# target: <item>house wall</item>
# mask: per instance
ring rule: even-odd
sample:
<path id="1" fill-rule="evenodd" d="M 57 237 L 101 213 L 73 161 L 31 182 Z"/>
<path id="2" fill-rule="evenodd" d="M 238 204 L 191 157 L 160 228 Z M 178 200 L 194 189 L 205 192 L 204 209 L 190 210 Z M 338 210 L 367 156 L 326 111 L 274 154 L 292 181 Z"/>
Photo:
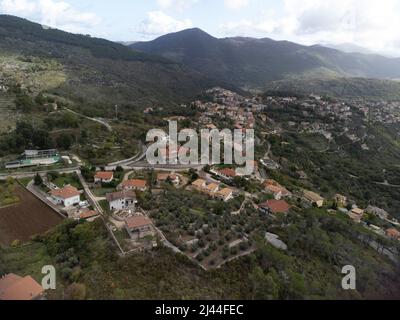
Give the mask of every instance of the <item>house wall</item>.
<path id="1" fill-rule="evenodd" d="M 135 203 L 136 203 L 134 199 L 118 199 L 120 200 L 116 200 L 109 203 L 110 209 L 111 210 L 115 210 L 132 209 L 132 211 L 135 207 Z"/>
<path id="2" fill-rule="evenodd" d="M 126 226 L 126 229 L 131 238 L 135 240 L 145 238 L 143 237 L 150 236 L 154 236 L 155 233 L 153 228 L 150 224 L 149 226 L 145 226 L 140 228 L 130 229 Z"/>
<path id="3" fill-rule="evenodd" d="M 105 179 L 95 178 L 95 183 L 100 183 L 98 182 L 105 183 L 110 183 L 114 180 L 112 179 L 107 179 L 107 180 Z"/>
<path id="4" fill-rule="evenodd" d="M 80 203 L 80 197 L 79 195 L 68 199 L 66 199 L 64 201 L 64 206 L 67 207 L 72 206 L 76 204 Z"/>

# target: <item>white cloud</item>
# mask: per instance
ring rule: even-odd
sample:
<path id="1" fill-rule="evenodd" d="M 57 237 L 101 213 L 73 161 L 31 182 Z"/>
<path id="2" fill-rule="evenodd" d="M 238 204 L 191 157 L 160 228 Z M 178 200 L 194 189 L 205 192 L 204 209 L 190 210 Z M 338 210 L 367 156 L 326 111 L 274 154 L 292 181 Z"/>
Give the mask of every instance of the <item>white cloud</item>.
<path id="1" fill-rule="evenodd" d="M 142 22 L 138 28 L 138 32 L 144 35 L 149 36 L 155 36 L 162 35 L 168 33 L 175 32 L 192 27 L 192 22 L 190 19 L 178 20 L 168 15 L 161 11 L 152 11 L 147 13 L 147 18 L 144 20 Z"/>
<path id="2" fill-rule="evenodd" d="M 167 9 L 172 9 L 177 10 L 181 12 L 187 9 L 193 5 L 194 4 L 198 2 L 198 0 L 157 0 L 157 3 L 160 8 L 164 10 Z"/>
<path id="3" fill-rule="evenodd" d="M 274 12 L 270 11 L 262 12 L 257 18 L 246 20 L 224 23 L 220 27 L 228 36 L 243 33 L 255 36 L 266 36 L 295 41 L 306 44 L 325 43 L 339 44 L 344 43 L 354 43 L 374 51 L 400 56 L 400 36 L 398 32 L 400 28 L 400 0 L 283 0 L 284 6 L 283 12 Z"/>
<path id="4" fill-rule="evenodd" d="M 249 5 L 250 1 L 251 0 L 224 0 L 224 4 L 228 9 L 235 10 L 239 10 Z"/>
<path id="5" fill-rule="evenodd" d="M 101 20 L 96 14 L 89 12 L 82 12 L 74 8 L 68 3 L 63 1 L 49 0 L 2 0 L 0 3 L 0 11 L 3 13 L 20 16 L 37 21 L 48 26 L 61 29 L 72 32 L 78 32 L 87 33 L 91 31 L 91 28 L 99 24 Z"/>
<path id="6" fill-rule="evenodd" d="M 14 15 L 18 14 L 25 15 L 30 15 L 34 13 L 36 9 L 36 4 L 31 2 L 27 0 L 2 0 L 0 4 L 0 11 L 4 13 Z"/>

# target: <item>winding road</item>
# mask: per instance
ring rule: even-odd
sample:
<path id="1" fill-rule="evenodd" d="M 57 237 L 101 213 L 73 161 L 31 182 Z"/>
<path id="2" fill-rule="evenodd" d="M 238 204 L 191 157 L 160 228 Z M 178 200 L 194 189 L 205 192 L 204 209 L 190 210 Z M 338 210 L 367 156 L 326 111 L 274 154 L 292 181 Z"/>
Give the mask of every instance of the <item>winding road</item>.
<path id="1" fill-rule="evenodd" d="M 108 131 L 112 132 L 113 130 L 110 124 L 103 119 L 99 118 L 92 118 L 79 113 L 72 110 L 68 108 L 63 109 L 74 114 L 80 117 L 86 118 L 87 119 L 98 123 L 106 127 Z"/>

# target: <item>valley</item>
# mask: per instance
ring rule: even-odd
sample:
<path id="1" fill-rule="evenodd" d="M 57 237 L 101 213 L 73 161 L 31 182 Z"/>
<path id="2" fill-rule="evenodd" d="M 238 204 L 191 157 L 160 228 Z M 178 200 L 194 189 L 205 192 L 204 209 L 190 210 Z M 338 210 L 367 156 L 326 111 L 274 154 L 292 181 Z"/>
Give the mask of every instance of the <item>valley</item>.
<path id="1" fill-rule="evenodd" d="M 400 77 L 400 60 L 362 54 L 351 54 L 318 46 L 303 46 L 291 42 L 237 37 L 218 39 L 196 28 L 166 35 L 149 42 L 136 42 L 128 46 L 102 39 L 64 32 L 12 16 L 0 15 L 0 272 L 30 275 L 40 281 L 40 266 L 50 264 L 57 268 L 58 289 L 46 291 L 46 299 L 96 300 L 119 299 L 313 300 L 326 299 L 400 299 L 400 217 L 400 86 L 394 79 Z M 254 130 L 254 159 L 248 160 L 255 167 L 251 174 L 238 174 L 239 165 L 227 161 L 205 164 L 148 164 L 146 152 L 151 145 L 145 135 L 152 129 L 168 131 L 171 121 L 176 121 L 179 131 L 197 133 L 204 129 L 217 131 L 219 141 L 227 145 L 222 129 L 245 135 L 246 130 Z M 360 281 L 357 290 L 347 291 L 341 287 L 341 268 L 346 265 L 355 266 Z M 167 161 L 188 149 L 167 135 L 165 148 L 158 150 L 158 155 Z"/>

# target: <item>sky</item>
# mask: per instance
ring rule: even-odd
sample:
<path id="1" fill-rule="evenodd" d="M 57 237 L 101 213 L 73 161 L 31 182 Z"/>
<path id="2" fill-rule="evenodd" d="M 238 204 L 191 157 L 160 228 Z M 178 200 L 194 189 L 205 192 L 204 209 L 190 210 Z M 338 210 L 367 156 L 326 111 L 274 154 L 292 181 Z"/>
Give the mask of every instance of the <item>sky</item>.
<path id="1" fill-rule="evenodd" d="M 307 45 L 318 44 L 355 44 L 374 52 L 400 57 L 400 0 L 113 0 L 0 0 L 0 13 L 16 15 L 56 28 L 75 33 L 81 33 L 116 41 L 133 41 L 150 40 L 167 33 L 179 31 L 187 28 L 198 27 L 216 37 L 245 36 L 262 38 L 267 37 L 278 40 L 288 40 Z"/>

